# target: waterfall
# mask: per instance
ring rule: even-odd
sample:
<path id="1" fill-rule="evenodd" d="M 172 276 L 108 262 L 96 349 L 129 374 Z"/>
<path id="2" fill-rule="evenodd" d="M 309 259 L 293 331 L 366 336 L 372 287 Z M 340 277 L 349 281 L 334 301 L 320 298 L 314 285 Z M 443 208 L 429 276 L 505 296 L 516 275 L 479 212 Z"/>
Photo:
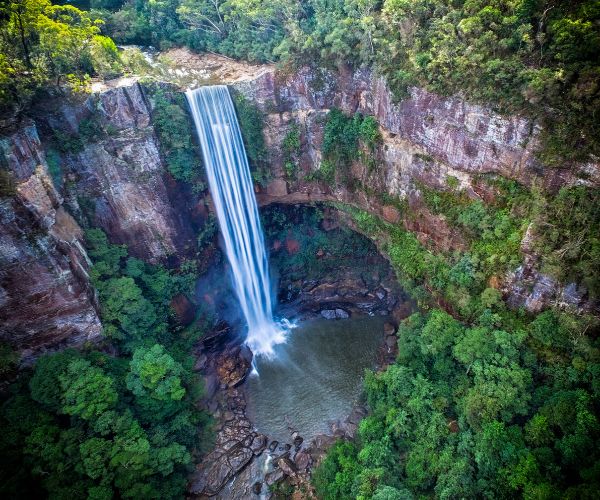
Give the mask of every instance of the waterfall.
<path id="1" fill-rule="evenodd" d="M 274 321 L 267 255 L 247 158 L 235 110 L 227 87 L 222 85 L 201 87 L 186 93 L 200 142 L 211 193 L 225 245 L 226 252 L 232 271 L 233 285 L 248 326 L 247 343 L 254 353 L 268 356 L 273 353 L 273 346 L 284 341 L 288 323 Z"/>

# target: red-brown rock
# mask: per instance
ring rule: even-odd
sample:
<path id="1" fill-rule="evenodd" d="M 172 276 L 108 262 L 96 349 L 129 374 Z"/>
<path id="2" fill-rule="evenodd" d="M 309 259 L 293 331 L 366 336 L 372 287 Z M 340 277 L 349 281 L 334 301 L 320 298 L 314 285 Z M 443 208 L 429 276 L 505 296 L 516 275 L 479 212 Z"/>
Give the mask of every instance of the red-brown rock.
<path id="1" fill-rule="evenodd" d="M 295 239 L 291 238 L 287 238 L 285 242 L 286 251 L 287 251 L 289 255 L 292 255 L 296 253 L 300 250 L 300 243 Z"/>
<path id="2" fill-rule="evenodd" d="M 178 321 L 182 326 L 187 326 L 193 322 L 195 318 L 196 312 L 196 308 L 194 304 L 190 301 L 188 297 L 182 294 L 176 294 L 171 301 L 170 306 L 174 311 L 176 315 Z"/>

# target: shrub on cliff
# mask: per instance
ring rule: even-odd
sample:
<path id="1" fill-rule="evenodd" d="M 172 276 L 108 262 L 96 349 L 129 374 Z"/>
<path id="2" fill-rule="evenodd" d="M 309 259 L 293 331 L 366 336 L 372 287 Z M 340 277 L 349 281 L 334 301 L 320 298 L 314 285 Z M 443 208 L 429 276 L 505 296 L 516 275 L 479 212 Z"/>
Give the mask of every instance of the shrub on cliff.
<path id="1" fill-rule="evenodd" d="M 192 135 L 194 127 L 182 95 L 170 95 L 162 89 L 158 88 L 152 93 L 153 105 L 152 119 L 167 165 L 168 170 L 175 179 L 188 183 L 199 182 L 202 174 L 202 165 L 199 153 L 195 148 Z"/>

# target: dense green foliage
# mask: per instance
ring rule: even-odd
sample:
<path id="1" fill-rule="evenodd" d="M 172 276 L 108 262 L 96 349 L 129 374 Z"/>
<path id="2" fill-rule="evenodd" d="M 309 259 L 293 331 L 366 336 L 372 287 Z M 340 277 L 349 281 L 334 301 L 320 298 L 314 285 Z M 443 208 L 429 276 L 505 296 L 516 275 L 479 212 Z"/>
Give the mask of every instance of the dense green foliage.
<path id="1" fill-rule="evenodd" d="M 92 17 L 86 12 L 69 5 L 54 5 L 48 0 L 3 0 L 0 4 L 0 111 L 19 109 L 25 107 L 39 87 L 51 83 L 57 85 L 66 80 L 76 91 L 86 86 L 90 74 L 106 76 L 114 75 L 118 71 L 120 66 L 117 48 L 111 39 L 100 34 L 101 21 Z"/>
<path id="2" fill-rule="evenodd" d="M 543 257 L 544 270 L 564 281 L 571 280 L 583 283 L 594 297 L 600 297 L 600 278 L 597 273 L 600 268 L 600 189 L 592 189 L 581 186 L 561 189 L 557 196 L 550 198 L 538 215 L 535 221 L 535 231 L 539 241 L 537 250 Z"/>
<path id="3" fill-rule="evenodd" d="M 437 498 L 595 498 L 600 492 L 597 470 L 600 465 L 600 453 L 596 444 L 600 431 L 598 416 L 600 400 L 598 341 L 579 335 L 562 316 L 552 312 L 544 313 L 522 328 L 510 327 L 491 307 L 468 327 L 440 310 L 413 315 L 403 323 L 398 333 L 400 351 L 397 362 L 379 374 L 369 373 L 365 384 L 371 414 L 360 423 L 358 444 L 337 444 L 315 474 L 315 484 L 321 497 L 329 499 L 358 498 L 410 498 L 433 495 Z"/>
<path id="4" fill-rule="evenodd" d="M 549 163 L 558 163 L 565 158 L 586 158 L 589 152 L 600 152 L 598 121 L 599 101 L 600 8 L 596 0 L 559 1 L 531 0 L 463 0 L 451 2 L 436 0 L 305 0 L 294 2 L 283 0 L 171 0 L 160 2 L 142 2 L 111 0 L 93 0 L 92 5 L 107 19 L 106 32 L 122 43 L 158 44 L 163 47 L 185 44 L 196 50 L 218 51 L 232 57 L 258 61 L 279 60 L 294 64 L 374 66 L 386 77 L 393 91 L 399 98 L 407 95 L 409 86 L 419 84 L 441 94 L 461 93 L 471 100 L 489 103 L 502 110 L 525 113 L 543 120 L 547 130 L 543 158 Z"/>
<path id="5" fill-rule="evenodd" d="M 193 125 L 183 94 L 167 93 L 162 88 L 150 89 L 153 101 L 153 125 L 156 132 L 170 173 L 177 180 L 201 185 L 195 189 L 202 191 L 205 187 L 200 179 L 202 172 L 199 151 L 196 150 L 192 136 Z"/>
<path id="6" fill-rule="evenodd" d="M 335 108 L 329 112 L 325 123 L 322 148 L 323 160 L 316 174 L 320 178 L 330 184 L 334 183 L 336 178 L 350 186 L 352 179 L 350 175 L 350 167 L 352 162 L 359 161 L 366 165 L 371 171 L 375 165 L 374 153 L 376 147 L 382 140 L 376 120 L 370 116 L 365 117 L 358 113 L 351 117 L 347 116 L 339 109 Z"/>
<path id="7" fill-rule="evenodd" d="M 93 350 L 85 351 L 66 350 L 58 354 L 43 356 L 37 362 L 32 373 L 23 373 L 16 384 L 11 387 L 12 397 L 3 403 L 0 417 L 4 431 L 0 441 L 2 466 L 0 490 L 5 498 L 38 498 L 42 497 L 82 499 L 135 498 L 182 498 L 193 456 L 201 450 L 207 429 L 207 417 L 193 405 L 203 390 L 192 370 L 193 361 L 188 353 L 200 332 L 197 327 L 183 329 L 170 320 L 169 301 L 176 292 L 189 290 L 195 279 L 194 274 L 184 273 L 176 274 L 159 266 L 152 266 L 127 255 L 125 247 L 109 244 L 103 231 L 92 229 L 87 234 L 90 255 L 95 263 L 90 273 L 99 293 L 106 336 L 112 340 L 112 351 L 121 352 L 119 357 Z"/>
<path id="8" fill-rule="evenodd" d="M 342 206 L 354 219 L 360 229 L 377 241 L 389 256 L 402 284 L 428 313 L 415 314 L 403 323 L 398 333 L 399 355 L 396 363 L 380 374 L 368 374 L 365 385 L 371 414 L 360 423 L 358 442 L 337 444 L 314 474 L 314 484 L 322 498 L 412 498 L 431 495 L 442 498 L 500 497 L 551 498 L 592 498 L 599 494 L 598 472 L 600 457 L 597 446 L 600 403 L 598 325 L 597 318 L 549 310 L 533 317 L 507 309 L 498 290 L 487 287 L 491 274 L 512 267 L 510 239 L 519 242 L 525 216 L 544 214 L 546 222 L 569 207 L 573 220 L 590 222 L 596 208 L 580 203 L 594 194 L 582 187 L 565 190 L 549 201 L 534 197 L 514 184 L 490 179 L 500 189 L 495 203 L 485 206 L 455 191 L 435 192 L 422 187 L 423 199 L 433 211 L 444 214 L 450 222 L 464 229 L 472 245 L 469 252 L 445 255 L 427 250 L 412 234 L 362 211 Z M 568 274 L 592 257 L 589 252 L 572 266 L 564 259 L 563 272 Z M 585 236 L 582 248 L 595 244 L 595 236 Z M 466 321 L 461 322 L 442 310 L 440 305 Z M 540 245 L 555 244 L 551 236 Z M 534 211 L 532 207 L 541 205 L 546 209 Z M 574 223 L 573 231 L 585 231 Z"/>
<path id="9" fill-rule="evenodd" d="M 262 112 L 255 103 L 251 102 L 242 93 L 234 93 L 233 99 L 251 172 L 253 179 L 261 185 L 265 185 L 269 181 L 270 172 L 266 164 L 267 154 L 263 133 L 264 123 L 264 117 Z"/>
<path id="10" fill-rule="evenodd" d="M 492 274 L 514 269 L 520 261 L 519 247 L 525 230 L 530 223 L 535 248 L 542 261 L 542 270 L 562 282 L 572 282 L 583 283 L 594 298 L 600 296 L 600 280 L 595 271 L 600 267 L 600 204 L 600 190 L 583 186 L 565 187 L 556 195 L 541 192 L 537 187 L 529 190 L 512 181 L 501 178 L 482 178 L 478 180 L 496 190 L 495 199 L 489 203 L 471 199 L 461 190 L 451 187 L 445 191 L 438 191 L 419 184 L 422 199 L 427 207 L 435 213 L 444 215 L 448 223 L 460 231 L 470 244 L 469 255 L 462 258 L 469 259 L 471 268 L 476 272 L 480 271 L 483 278 L 488 279 Z"/>
<path id="11" fill-rule="evenodd" d="M 290 126 L 288 131 L 283 139 L 281 148 L 282 150 L 284 172 L 287 178 L 292 181 L 296 179 L 301 145 L 300 129 L 297 123 L 293 122 Z"/>

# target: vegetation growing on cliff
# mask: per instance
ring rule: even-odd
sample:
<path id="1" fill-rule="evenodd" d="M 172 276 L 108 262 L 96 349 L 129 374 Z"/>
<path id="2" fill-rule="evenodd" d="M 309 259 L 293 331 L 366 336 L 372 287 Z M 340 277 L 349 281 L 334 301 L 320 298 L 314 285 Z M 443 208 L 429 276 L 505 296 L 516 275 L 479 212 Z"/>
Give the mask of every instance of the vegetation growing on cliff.
<path id="1" fill-rule="evenodd" d="M 341 110 L 334 108 L 328 113 L 325 124 L 322 148 L 323 160 L 315 176 L 331 185 L 335 183 L 336 179 L 352 188 L 353 179 L 350 173 L 350 168 L 353 162 L 360 162 L 364 164 L 371 170 L 375 167 L 375 159 L 374 155 L 376 147 L 382 140 L 377 121 L 372 116 L 364 116 L 358 113 L 351 117 L 344 114 Z"/>
<path id="2" fill-rule="evenodd" d="M 177 180 L 189 183 L 194 183 L 198 192 L 207 188 L 201 179 L 203 172 L 199 151 L 194 147 L 194 142 L 192 137 L 193 125 L 183 94 L 168 93 L 159 87 L 150 89 L 153 102 L 153 109 L 152 114 L 154 127 L 170 173 Z"/>
<path id="3" fill-rule="evenodd" d="M 286 63 L 322 66 L 374 66 L 382 72 L 398 98 L 406 96 L 411 85 L 421 85 L 441 94 L 463 93 L 471 100 L 487 103 L 505 111 L 526 113 L 542 120 L 546 128 L 544 159 L 549 163 L 559 163 L 566 158 L 584 159 L 600 152 L 598 117 L 600 102 L 597 82 L 600 74 L 600 9 L 596 0 L 561 1 L 527 0 L 474 0 L 454 2 L 435 0 L 306 0 L 295 2 L 284 0 L 248 1 L 172 0 L 164 2 L 136 2 L 117 0 L 97 0 L 91 4 L 106 20 L 105 31 L 120 42 L 159 45 L 164 48 L 184 44 L 198 51 L 209 50 L 252 61 L 280 60 Z"/>
<path id="4" fill-rule="evenodd" d="M 361 230 L 375 239 L 389 256 L 402 284 L 419 302 L 424 312 L 412 316 L 402 324 L 397 337 L 400 351 L 396 363 L 380 374 L 368 374 L 365 385 L 371 414 L 360 425 L 357 443 L 338 443 L 313 475 L 320 498 L 412 498 L 433 495 L 441 498 L 497 497 L 554 498 L 554 497 L 595 497 L 600 492 L 597 469 L 600 466 L 600 456 L 595 444 L 600 434 L 599 338 L 594 332 L 598 326 L 598 319 L 584 315 L 548 310 L 533 317 L 521 311 L 509 311 L 499 291 L 488 286 L 490 274 L 499 269 L 481 264 L 494 253 L 476 255 L 477 249 L 493 252 L 501 238 L 511 238 L 488 221 L 499 219 L 493 214 L 504 209 L 502 201 L 496 206 L 476 208 L 477 217 L 463 217 L 472 211 L 472 202 L 449 192 L 438 197 L 436 193 L 424 190 L 424 196 L 431 208 L 445 214 L 457 224 L 463 219 L 479 222 L 466 226 L 471 233 L 471 252 L 446 255 L 432 252 L 421 245 L 414 235 L 362 211 L 343 206 Z M 504 202 L 516 204 L 506 211 L 506 216 L 516 218 L 520 196 L 512 189 Z M 485 230 L 494 233 L 489 247 L 485 244 Z"/>
<path id="5" fill-rule="evenodd" d="M 196 327 L 182 329 L 170 318 L 169 301 L 175 293 L 188 290 L 194 281 L 194 275 L 177 274 L 130 257 L 123 246 L 109 244 L 103 231 L 93 229 L 88 232 L 89 253 L 93 260 L 92 279 L 99 292 L 106 337 L 111 339 L 112 351 L 122 355 L 116 356 L 94 350 L 69 350 L 40 358 L 31 373 L 25 373 L 11 389 L 13 395 L 2 405 L 1 420 L 4 431 L 0 441 L 2 466 L 0 490 L 5 498 L 38 498 L 48 496 L 54 498 L 182 498 L 193 458 L 201 448 L 208 428 L 207 416 L 196 409 L 195 402 L 203 391 L 200 382 L 192 371 L 193 361 L 189 353 L 200 332 Z"/>

